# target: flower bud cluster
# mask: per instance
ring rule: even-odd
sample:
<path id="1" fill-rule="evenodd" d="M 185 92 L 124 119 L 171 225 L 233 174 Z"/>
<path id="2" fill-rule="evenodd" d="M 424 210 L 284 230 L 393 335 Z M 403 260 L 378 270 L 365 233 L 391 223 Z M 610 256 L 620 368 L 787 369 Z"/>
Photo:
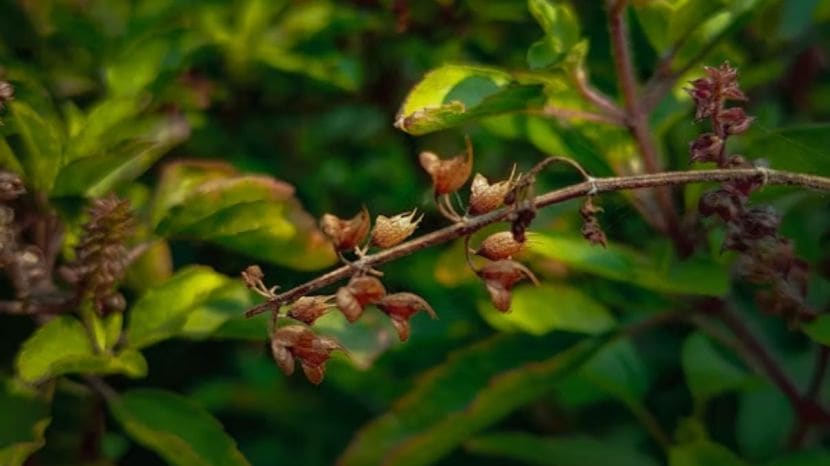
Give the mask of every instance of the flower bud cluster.
<path id="1" fill-rule="evenodd" d="M 738 276 L 750 283 L 767 286 L 755 295 L 759 304 L 766 312 L 783 316 L 792 324 L 812 318 L 814 314 L 806 308 L 805 299 L 807 292 L 807 264 L 796 256 L 791 242 L 779 234 L 780 218 L 770 207 L 749 207 L 749 194 L 763 184 L 757 180 L 724 182 L 720 188 L 702 195 L 697 208 L 703 217 L 716 216 L 726 224 L 726 235 L 721 249 L 740 253 L 736 266 Z M 741 107 L 725 108 L 726 101 L 747 101 L 746 97 L 739 87 L 735 68 L 725 64 L 717 68 L 705 68 L 707 76 L 691 82 L 692 87 L 688 90 L 696 105 L 696 120 L 710 119 L 713 131 L 701 134 L 690 145 L 690 162 L 714 162 L 721 168 L 753 168 L 752 164 L 739 155 L 729 155 L 726 149 L 726 142 L 729 136 L 746 132 L 753 120 Z"/>

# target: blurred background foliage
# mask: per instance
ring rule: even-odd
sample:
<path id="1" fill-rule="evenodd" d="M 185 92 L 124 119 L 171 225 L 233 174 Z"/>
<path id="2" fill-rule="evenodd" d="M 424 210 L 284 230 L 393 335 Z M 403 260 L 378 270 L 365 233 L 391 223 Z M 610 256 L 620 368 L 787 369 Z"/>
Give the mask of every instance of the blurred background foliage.
<path id="1" fill-rule="evenodd" d="M 445 224 L 433 211 L 428 178 L 416 162 L 419 151 L 458 152 L 467 133 L 475 146 L 475 170 L 495 180 L 507 177 L 514 162 L 526 170 L 547 153 L 571 156 L 597 177 L 641 171 L 637 149 L 624 129 L 576 119 L 566 121 L 519 111 L 542 101 L 580 110 L 584 105 L 560 70 L 579 66 L 601 92 L 618 96 L 603 2 L 351 0 L 5 0 L 0 3 L 0 78 L 14 84 L 15 98 L 0 115 L 0 164 L 21 175 L 41 206 L 53 206 L 66 227 L 63 258 L 72 260 L 89 199 L 113 192 L 130 200 L 140 222 L 131 244 L 153 243 L 131 268 L 123 285 L 129 311 L 99 320 L 104 355 L 91 353 L 86 332 L 75 317 L 63 316 L 39 328 L 30 316 L 0 314 L 0 463 L 37 465 L 259 464 L 316 465 L 517 464 L 572 465 L 814 465 L 830 463 L 827 436 L 811 435 L 805 450 L 792 453 L 785 447 L 797 417 L 784 396 L 729 349 L 683 322 L 609 341 L 607 332 L 662 312 L 685 308 L 702 296 L 722 296 L 735 307 L 802 387 L 810 377 L 817 342 L 830 343 L 830 325 L 821 319 L 804 334 L 756 308 L 751 287 L 730 278 L 733 255 L 719 253 L 723 227 L 707 222 L 705 246 L 685 261 L 641 218 L 627 194 L 603 195 L 601 221 L 611 241 L 606 250 L 579 239 L 578 203 L 567 202 L 540 212 L 525 260 L 544 281 L 540 288 L 518 287 L 511 314 L 497 313 L 464 262 L 461 243 L 424 251 L 383 267 L 387 289 L 418 292 L 437 310 L 441 320 L 414 319 L 411 341 L 399 345 L 388 322 L 375 310 L 351 327 L 339 315 L 329 314 L 314 327 L 339 339 L 351 354 L 333 358 L 322 386 L 280 374 L 267 351 L 266 317 L 244 320 L 243 310 L 257 303 L 236 276 L 249 263 L 261 264 L 269 281 L 286 289 L 312 278 L 336 260 L 314 220 L 326 211 L 347 217 L 366 204 L 372 213 L 392 214 L 416 207 L 428 212 L 422 232 Z M 684 74 L 655 108 L 650 121 L 668 169 L 688 169 L 688 143 L 704 129 L 692 123 L 692 104 L 681 88 L 707 65 L 728 61 L 739 69 L 756 123 L 750 133 L 732 142 L 734 150 L 782 169 L 830 175 L 830 91 L 830 2 L 818 0 L 638 0 L 628 12 L 637 73 L 644 81 L 672 49 Z M 816 310 L 829 303 L 830 202 L 826 195 L 767 187 L 752 199 L 773 205 L 784 217 L 782 229 L 812 268 L 809 301 Z M 105 403 L 89 389 L 82 374 L 103 374 L 119 393 Z M 539 191 L 578 180 L 563 169 L 541 176 Z M 456 99 L 467 104 L 411 120 L 404 118 L 437 100 L 439 105 Z M 682 189 L 682 204 L 693 214 L 703 186 Z M 408 95 L 431 69 L 433 82 Z"/>

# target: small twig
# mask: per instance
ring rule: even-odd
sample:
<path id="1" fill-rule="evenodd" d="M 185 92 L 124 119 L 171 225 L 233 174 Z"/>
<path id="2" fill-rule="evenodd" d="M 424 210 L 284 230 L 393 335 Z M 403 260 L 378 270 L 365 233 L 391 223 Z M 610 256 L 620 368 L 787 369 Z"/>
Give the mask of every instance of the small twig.
<path id="1" fill-rule="evenodd" d="M 533 205 L 537 208 L 544 207 L 591 194 L 661 186 L 682 185 L 691 183 L 760 180 L 764 176 L 756 169 L 718 169 L 712 170 L 669 172 L 621 177 L 598 178 L 555 190 L 535 197 Z M 354 263 L 360 267 L 374 267 L 400 258 L 426 248 L 453 240 L 477 231 L 486 226 L 504 220 L 514 211 L 510 206 L 457 223 L 421 236 L 388 249 L 366 256 Z M 282 305 L 316 290 L 336 283 L 353 275 L 359 267 L 343 266 L 278 295 L 271 301 L 259 305 L 247 311 L 245 316 L 250 317 L 277 309 Z M 830 192 L 830 178 L 820 176 L 772 170 L 765 171 L 768 185 L 790 185 Z"/>

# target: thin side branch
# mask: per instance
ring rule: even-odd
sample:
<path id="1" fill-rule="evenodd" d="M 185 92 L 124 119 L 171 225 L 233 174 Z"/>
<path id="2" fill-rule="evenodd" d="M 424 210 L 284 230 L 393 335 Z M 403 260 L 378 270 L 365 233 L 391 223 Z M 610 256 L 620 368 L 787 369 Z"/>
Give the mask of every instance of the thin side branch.
<path id="1" fill-rule="evenodd" d="M 625 190 L 680 185 L 692 183 L 756 180 L 771 185 L 788 185 L 830 192 L 830 178 L 768 169 L 719 169 L 713 170 L 670 172 L 621 177 L 597 178 L 545 193 L 534 198 L 535 207 L 540 208 L 588 195 Z M 373 254 L 367 255 L 350 265 L 343 266 L 278 295 L 274 299 L 246 311 L 246 317 L 252 317 L 262 313 L 277 311 L 281 305 L 292 302 L 300 297 L 348 278 L 360 270 L 378 266 L 432 246 L 448 242 L 477 231 L 486 226 L 506 219 L 514 211 L 509 206 L 486 214 L 476 216 Z"/>
<path id="2" fill-rule="evenodd" d="M 655 173 L 663 171 L 655 142 L 651 134 L 648 123 L 648 111 L 645 107 L 639 91 L 629 44 L 629 39 L 625 15 L 625 10 L 629 2 L 625 0 L 616 0 L 611 3 L 608 15 L 608 22 L 612 53 L 623 99 L 627 125 L 636 143 L 642 158 L 646 173 Z M 678 216 L 671 197 L 671 192 L 665 188 L 655 190 L 656 200 L 661 211 L 662 229 L 671 236 L 680 252 L 688 253 L 690 249 L 686 236 L 681 230 Z"/>

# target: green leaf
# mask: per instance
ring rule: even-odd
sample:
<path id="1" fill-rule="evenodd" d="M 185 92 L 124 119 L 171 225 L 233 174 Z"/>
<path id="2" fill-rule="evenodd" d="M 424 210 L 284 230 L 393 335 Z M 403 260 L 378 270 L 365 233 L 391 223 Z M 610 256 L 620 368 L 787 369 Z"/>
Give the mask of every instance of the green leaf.
<path id="1" fill-rule="evenodd" d="M 127 392 L 109 401 L 110 410 L 125 432 L 138 443 L 155 452 L 170 464 L 185 466 L 233 466 L 249 464 L 237 448 L 235 442 L 225 431 L 222 425 L 205 410 L 187 398 L 177 394 L 161 390 L 140 389 Z"/>
<path id="2" fill-rule="evenodd" d="M 655 466 L 659 463 L 629 446 L 616 445 L 607 441 L 582 436 L 564 437 L 541 437 L 524 433 L 505 432 L 476 437 L 466 443 L 465 447 L 470 452 L 484 456 L 500 458 L 539 466 L 584 466 L 591 465 L 614 466 Z"/>
<path id="3" fill-rule="evenodd" d="M 209 241 L 263 260 L 304 270 L 313 270 L 332 264 L 335 259 L 333 250 L 317 228 L 315 220 L 304 211 L 294 195 L 294 187 L 269 177 L 236 175 L 232 168 L 224 165 L 194 162 L 183 162 L 168 166 L 162 176 L 153 209 L 153 216 L 157 221 L 156 231 L 163 235 L 191 238 Z"/>
<path id="4" fill-rule="evenodd" d="M 558 64 L 565 60 L 571 50 L 580 40 L 579 24 L 575 13 L 568 4 L 549 0 L 528 0 L 529 9 L 545 33 L 545 37 L 531 45 L 527 55 L 527 60 L 530 68 L 535 70 L 550 67 Z M 584 51 L 578 51 L 577 55 L 583 54 Z M 576 61 L 581 61 L 577 56 Z"/>
<path id="5" fill-rule="evenodd" d="M 0 167 L 20 175 L 24 175 L 25 171 L 15 155 L 11 148 L 3 137 L 0 137 Z"/>
<path id="6" fill-rule="evenodd" d="M 107 65 L 104 71 L 106 82 L 111 93 L 115 96 L 134 96 L 144 89 L 157 78 L 162 67 L 163 61 L 170 47 L 170 43 L 162 39 L 137 41 L 129 47 L 124 49 L 120 56 Z"/>
<path id="7" fill-rule="evenodd" d="M 527 403 L 550 391 L 562 377 L 578 367 L 601 346 L 602 340 L 587 340 L 563 350 L 562 339 L 548 337 L 537 339 L 528 337 L 514 338 L 502 335 L 469 347 L 450 356 L 447 362 L 426 373 L 415 385 L 414 389 L 394 404 L 390 411 L 361 429 L 340 459 L 340 466 L 376 464 L 410 466 L 431 464 L 446 455 L 462 442 Z"/>
<path id="8" fill-rule="evenodd" d="M 804 332 L 812 339 L 816 342 L 830 347 L 830 315 L 823 314 L 811 322 L 808 323 L 801 326 Z"/>
<path id="9" fill-rule="evenodd" d="M 395 126 L 409 134 L 418 135 L 453 127 L 475 118 L 492 115 L 520 111 L 530 108 L 542 95 L 542 86 L 537 84 L 521 84 L 510 74 L 495 68 L 460 65 L 446 65 L 428 73 L 409 93 L 400 109 L 396 118 Z"/>
<path id="10" fill-rule="evenodd" d="M 629 339 L 620 339 L 604 347 L 584 365 L 578 374 L 593 384 L 610 394 L 631 405 L 635 404 L 644 398 L 649 388 L 650 382 L 650 375 L 647 367 Z"/>
<path id="11" fill-rule="evenodd" d="M 13 101 L 8 104 L 10 112 L 13 118 L 7 122 L 13 123 L 25 146 L 25 155 L 17 154 L 30 182 L 36 190 L 50 191 L 55 178 L 63 162 L 63 137 L 58 123 L 39 114 L 25 103 L 20 101 Z"/>
<path id="12" fill-rule="evenodd" d="M 674 447 L 669 450 L 669 466 L 747 466 L 745 462 L 738 457 L 731 451 L 727 448 L 719 444 L 706 440 L 698 441 Z"/>
<path id="13" fill-rule="evenodd" d="M 95 353 L 88 333 L 76 318 L 69 316 L 61 316 L 50 321 L 38 329 L 23 345 L 16 359 L 16 366 L 19 377 L 27 383 L 39 383 L 49 378 L 64 374 L 81 372 L 98 374 L 121 373 L 131 377 L 143 377 L 147 369 L 146 362 L 141 354 L 134 350 L 128 349 L 114 355 L 106 353 Z"/>
<path id="14" fill-rule="evenodd" d="M 745 386 L 750 379 L 746 372 L 725 359 L 712 344 L 709 339 L 698 332 L 688 337 L 683 345 L 681 359 L 687 384 L 696 402 L 702 403 L 711 398 L 725 392 L 735 390 Z"/>
<path id="15" fill-rule="evenodd" d="M 21 466 L 30 455 L 45 445 L 44 433 L 51 420 L 49 401 L 34 391 L 22 387 L 10 380 L 0 379 L 0 413 L 4 413 L 0 418 L 0 465 L 7 466 Z"/>
<path id="16" fill-rule="evenodd" d="M 582 238 L 557 236 L 546 234 L 537 234 L 529 244 L 532 251 L 547 259 L 553 259 L 577 270 L 598 275 L 605 278 L 629 283 L 654 291 L 669 293 L 720 296 L 728 291 L 729 281 L 728 271 L 723 265 L 702 259 L 693 258 L 685 261 L 663 264 L 620 245 L 609 243 L 607 248 L 594 247 Z"/>
<path id="17" fill-rule="evenodd" d="M 795 416 L 791 404 L 786 396 L 769 383 L 764 383 L 759 387 L 741 394 L 736 422 L 736 432 L 737 442 L 744 456 L 753 459 L 768 458 L 776 453 L 785 449 L 788 437 L 792 431 Z M 776 422 L 768 422 L 772 418 Z"/>
<path id="18" fill-rule="evenodd" d="M 219 327 L 234 314 L 243 312 L 250 304 L 250 299 L 240 281 L 231 279 L 204 266 L 191 266 L 180 270 L 166 282 L 146 292 L 134 305 L 130 311 L 130 319 L 127 332 L 127 341 L 131 348 L 141 348 L 171 337 L 183 335 L 203 337 Z"/>
<path id="19" fill-rule="evenodd" d="M 100 153 L 111 138 L 113 129 L 139 113 L 143 106 L 137 98 L 133 97 L 106 99 L 98 103 L 90 110 L 88 115 L 83 119 L 83 124 L 68 142 L 67 147 L 66 160 L 71 161 L 79 158 L 86 157 Z"/>
<path id="20" fill-rule="evenodd" d="M 189 134 L 189 127 L 185 121 L 177 117 L 171 117 L 159 120 L 144 136 L 121 141 L 113 147 L 108 147 L 103 153 L 77 158 L 61 169 L 55 183 L 54 194 L 60 196 L 81 195 L 89 197 L 100 197 L 117 188 L 126 181 L 130 181 L 141 175 L 174 146 L 187 138 Z"/>
<path id="21" fill-rule="evenodd" d="M 504 330 L 518 330 L 539 336 L 557 330 L 591 334 L 599 334 L 610 330 L 615 324 L 615 320 L 606 307 L 589 296 L 572 287 L 558 284 L 546 283 L 539 287 L 523 286 L 514 290 L 511 310 L 506 313 L 499 312 L 489 303 L 479 306 L 483 316 L 494 327 Z"/>
<path id="22" fill-rule="evenodd" d="M 796 126 L 769 131 L 765 130 L 752 131 L 750 140 L 746 144 L 741 153 L 752 159 L 764 159 L 768 161 L 770 168 L 817 174 L 825 174 L 830 173 L 830 153 L 827 149 L 830 145 L 830 123 Z"/>

